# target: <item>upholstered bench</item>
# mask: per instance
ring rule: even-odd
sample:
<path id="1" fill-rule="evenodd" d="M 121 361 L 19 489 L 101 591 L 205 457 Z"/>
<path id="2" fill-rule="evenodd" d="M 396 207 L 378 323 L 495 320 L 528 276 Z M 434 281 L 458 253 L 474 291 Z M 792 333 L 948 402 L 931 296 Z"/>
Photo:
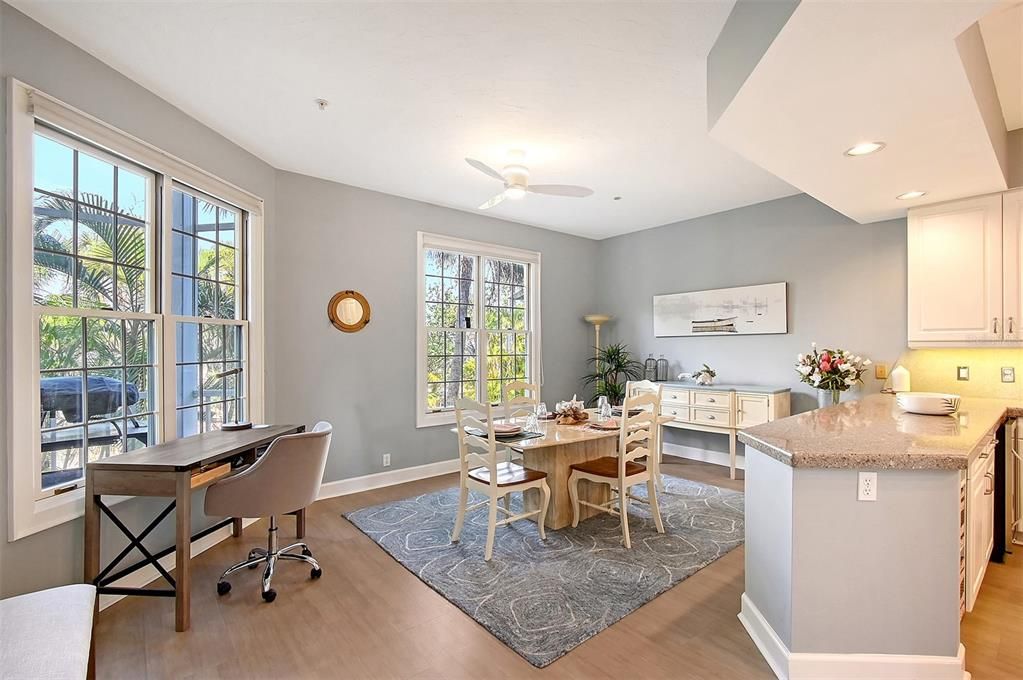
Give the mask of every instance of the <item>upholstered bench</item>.
<path id="1" fill-rule="evenodd" d="M 94 585 L 79 584 L 60 587 L 0 600 L 0 674 L 4 678 L 42 680 L 79 680 L 87 676 L 96 593 Z"/>

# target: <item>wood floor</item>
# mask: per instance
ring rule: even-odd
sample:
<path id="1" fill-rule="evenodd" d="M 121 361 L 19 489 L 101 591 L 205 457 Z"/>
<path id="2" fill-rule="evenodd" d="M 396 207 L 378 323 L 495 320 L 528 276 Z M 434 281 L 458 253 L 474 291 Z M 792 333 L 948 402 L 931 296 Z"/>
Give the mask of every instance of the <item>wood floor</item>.
<path id="1" fill-rule="evenodd" d="M 232 579 L 234 588 L 227 597 L 217 598 L 214 585 L 220 572 L 265 539 L 265 523 L 248 526 L 242 539 L 228 539 L 193 560 L 192 630 L 175 634 L 173 602 L 162 598 L 127 598 L 101 613 L 97 631 L 98 678 L 349 678 L 361 680 L 399 678 L 547 678 L 695 678 L 774 678 L 772 673 L 736 618 L 743 586 L 743 548 L 737 549 L 605 630 L 544 669 L 536 669 L 392 559 L 384 551 L 338 515 L 342 512 L 452 486 L 457 482 L 453 475 L 317 502 L 308 512 L 307 541 L 325 569 L 322 579 L 310 582 L 307 570 L 298 565 L 282 564 L 273 582 L 279 598 L 271 605 L 261 602 L 257 574 L 248 571 Z M 1018 677 L 1023 664 L 1023 554 L 1022 547 L 1007 565 L 992 565 L 976 609 L 963 624 L 968 663 L 976 679 Z M 742 490 L 743 480 L 729 481 L 726 468 L 690 461 L 665 463 L 667 474 Z M 292 523 L 282 521 L 281 542 L 288 541 Z"/>

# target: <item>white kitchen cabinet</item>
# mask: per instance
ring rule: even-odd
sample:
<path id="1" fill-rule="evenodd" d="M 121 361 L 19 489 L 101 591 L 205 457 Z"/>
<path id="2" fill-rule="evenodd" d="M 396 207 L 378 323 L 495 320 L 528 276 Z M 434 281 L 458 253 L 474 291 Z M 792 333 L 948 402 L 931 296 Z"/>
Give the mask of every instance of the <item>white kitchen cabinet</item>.
<path id="1" fill-rule="evenodd" d="M 970 466 L 968 481 L 966 544 L 966 610 L 971 612 L 977 597 L 993 550 L 994 540 L 994 445 L 992 441 Z"/>
<path id="2" fill-rule="evenodd" d="M 1003 307 L 1003 250 L 1002 195 L 992 195 L 912 209 L 908 217 L 908 340 L 910 346 L 958 346 L 1002 341 L 1006 318 Z"/>
<path id="3" fill-rule="evenodd" d="M 1023 332 L 1020 328 L 1020 324 L 1023 320 L 1023 188 L 1002 194 L 1003 205 L 1002 210 L 1003 236 L 1003 314 L 1005 321 L 1003 339 L 1018 342 L 1023 341 Z"/>

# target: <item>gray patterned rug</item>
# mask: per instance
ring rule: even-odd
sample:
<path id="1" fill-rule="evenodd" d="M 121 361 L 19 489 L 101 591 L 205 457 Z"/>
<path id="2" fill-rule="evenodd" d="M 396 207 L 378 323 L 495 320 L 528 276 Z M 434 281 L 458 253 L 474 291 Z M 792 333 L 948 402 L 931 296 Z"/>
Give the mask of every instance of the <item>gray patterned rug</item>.
<path id="1" fill-rule="evenodd" d="M 744 537 L 744 498 L 743 493 L 665 475 L 666 493 L 659 495 L 666 534 L 657 534 L 646 505 L 634 503 L 630 514 L 631 552 L 622 545 L 619 519 L 605 513 L 581 522 L 579 527 L 547 532 L 546 542 L 540 540 L 534 523 L 526 519 L 498 529 L 491 563 L 483 561 L 487 519 L 486 506 L 468 514 L 459 544 L 450 543 L 458 495 L 456 488 L 362 509 L 343 515 L 419 578 L 474 619 L 533 665 L 543 668 L 594 635 L 740 545 Z M 634 487 L 635 496 L 644 496 L 646 487 Z M 483 499 L 471 494 L 470 503 Z"/>

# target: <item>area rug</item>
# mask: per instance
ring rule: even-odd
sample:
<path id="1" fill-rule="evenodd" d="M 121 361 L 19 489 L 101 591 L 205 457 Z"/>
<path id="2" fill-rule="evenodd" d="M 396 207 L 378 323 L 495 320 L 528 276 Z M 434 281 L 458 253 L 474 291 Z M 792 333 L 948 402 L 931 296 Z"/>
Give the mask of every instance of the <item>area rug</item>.
<path id="1" fill-rule="evenodd" d="M 493 558 L 489 563 L 483 560 L 487 521 L 486 506 L 468 514 L 459 544 L 449 542 L 459 495 L 456 488 L 357 510 L 343 515 L 416 576 L 475 620 L 534 666 L 544 667 L 673 586 L 741 545 L 744 537 L 744 498 L 743 493 L 665 475 L 666 491 L 658 495 L 666 534 L 658 534 L 646 505 L 634 502 L 630 517 L 631 551 L 622 546 L 620 521 L 607 513 L 582 521 L 578 527 L 547 532 L 547 541 L 541 541 L 532 520 L 520 521 L 497 530 Z M 643 497 L 646 487 L 634 487 L 634 496 Z M 484 498 L 471 494 L 470 504 Z"/>

